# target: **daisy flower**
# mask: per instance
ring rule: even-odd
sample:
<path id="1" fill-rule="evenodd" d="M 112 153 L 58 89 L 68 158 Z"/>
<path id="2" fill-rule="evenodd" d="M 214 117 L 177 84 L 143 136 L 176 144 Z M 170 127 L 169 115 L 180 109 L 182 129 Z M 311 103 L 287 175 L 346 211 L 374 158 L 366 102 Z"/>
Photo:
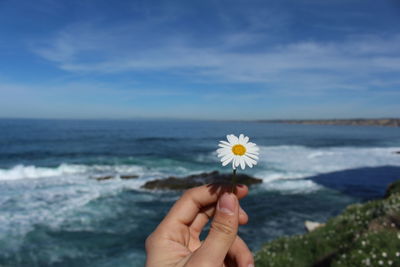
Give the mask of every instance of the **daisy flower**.
<path id="1" fill-rule="evenodd" d="M 217 151 L 218 157 L 221 158 L 222 165 L 225 166 L 232 162 L 232 167 L 235 171 L 240 164 L 241 169 L 245 169 L 246 165 L 251 168 L 257 164 L 259 149 L 255 143 L 249 142 L 249 137 L 245 136 L 241 133 L 238 137 L 232 134 L 226 136 L 228 141 L 220 141 L 218 146 L 220 147 Z"/>

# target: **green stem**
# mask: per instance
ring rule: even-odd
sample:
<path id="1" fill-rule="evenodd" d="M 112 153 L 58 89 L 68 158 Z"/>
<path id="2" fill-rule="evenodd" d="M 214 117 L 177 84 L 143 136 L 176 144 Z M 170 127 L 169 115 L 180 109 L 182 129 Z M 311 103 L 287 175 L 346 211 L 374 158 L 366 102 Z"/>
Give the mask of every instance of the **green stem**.
<path id="1" fill-rule="evenodd" d="M 233 169 L 232 182 L 232 193 L 236 193 L 236 186 L 237 182 L 236 177 L 236 169 Z"/>

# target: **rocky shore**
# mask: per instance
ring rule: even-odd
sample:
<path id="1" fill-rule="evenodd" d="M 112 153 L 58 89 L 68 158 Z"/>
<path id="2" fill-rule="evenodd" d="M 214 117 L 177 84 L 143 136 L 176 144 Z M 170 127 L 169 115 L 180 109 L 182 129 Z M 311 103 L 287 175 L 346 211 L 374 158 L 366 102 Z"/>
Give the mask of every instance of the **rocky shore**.
<path id="1" fill-rule="evenodd" d="M 257 122 L 266 123 L 278 123 L 295 124 L 318 125 L 340 125 L 363 126 L 383 126 L 396 127 L 400 127 L 400 118 L 383 118 L 381 119 L 337 119 L 315 120 L 261 120 Z"/>
<path id="2" fill-rule="evenodd" d="M 206 184 L 226 184 L 230 185 L 232 182 L 232 174 L 223 173 L 219 173 L 217 170 L 212 172 L 206 172 L 192 175 L 184 177 L 176 177 L 172 176 L 165 178 L 152 180 L 145 183 L 141 188 L 152 190 L 183 190 L 199 186 Z M 104 181 L 118 178 L 123 180 L 136 179 L 140 176 L 133 174 L 116 174 L 114 175 L 108 175 L 93 177 L 90 179 L 94 179 L 100 182 Z M 244 174 L 238 174 L 235 179 L 237 184 L 243 184 L 249 186 L 256 184 L 262 183 L 262 179 L 260 179 Z"/>
<path id="3" fill-rule="evenodd" d="M 261 267 L 270 266 L 294 266 L 298 267 L 319 266 L 343 266 L 347 267 L 360 266 L 400 266 L 400 180 L 389 186 L 384 199 L 371 201 L 361 204 L 350 205 L 343 213 L 331 219 L 325 224 L 307 223 L 311 230 L 308 234 L 280 238 L 265 244 L 261 250 L 256 254 L 256 265 Z"/>
<path id="4" fill-rule="evenodd" d="M 145 183 L 141 188 L 156 190 L 182 190 L 206 184 L 231 184 L 232 180 L 232 174 L 219 173 L 218 171 L 212 171 L 214 172 L 197 174 L 181 178 L 177 177 L 169 177 L 165 179 L 159 179 L 150 181 Z M 236 182 L 240 184 L 244 184 L 248 186 L 255 184 L 263 183 L 261 179 L 255 178 L 245 174 L 238 174 L 236 177 Z"/>
<path id="5" fill-rule="evenodd" d="M 135 174 L 126 174 L 124 175 L 118 174 L 114 175 L 105 175 L 101 176 L 91 177 L 91 179 L 94 179 L 98 181 L 102 181 L 119 178 L 123 180 L 135 179 L 139 178 L 139 176 Z"/>

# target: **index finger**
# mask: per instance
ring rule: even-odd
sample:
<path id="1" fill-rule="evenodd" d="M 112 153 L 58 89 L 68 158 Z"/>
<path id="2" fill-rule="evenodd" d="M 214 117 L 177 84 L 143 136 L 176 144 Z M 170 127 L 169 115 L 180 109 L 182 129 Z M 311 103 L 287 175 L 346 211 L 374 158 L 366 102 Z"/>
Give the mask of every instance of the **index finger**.
<path id="1" fill-rule="evenodd" d="M 211 184 L 193 188 L 186 191 L 180 199 L 176 202 L 160 225 L 165 224 L 172 225 L 181 224 L 189 226 L 192 223 L 196 216 L 203 208 L 208 206 L 217 202 L 219 196 L 225 192 L 229 192 L 233 189 L 231 185 L 219 185 Z M 248 190 L 247 186 L 243 185 L 236 185 L 236 194 L 239 200 L 248 194 Z"/>

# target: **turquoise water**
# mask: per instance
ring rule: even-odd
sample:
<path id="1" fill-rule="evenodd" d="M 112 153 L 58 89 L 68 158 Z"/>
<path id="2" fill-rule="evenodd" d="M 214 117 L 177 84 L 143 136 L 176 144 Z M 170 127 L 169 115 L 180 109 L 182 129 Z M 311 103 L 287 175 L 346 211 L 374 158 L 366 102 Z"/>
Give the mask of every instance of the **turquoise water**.
<path id="1" fill-rule="evenodd" d="M 339 212 L 348 204 L 380 196 L 389 181 L 400 177 L 400 156 L 393 152 L 400 151 L 400 128 L 268 124 L 241 122 L 177 121 L 83 121 L 61 120 L 0 120 L 0 266 L 142 266 L 144 262 L 144 240 L 159 222 L 180 194 L 172 192 L 149 192 L 140 188 L 146 181 L 174 175 L 182 176 L 211 170 L 230 171 L 220 166 L 215 151 L 218 142 L 228 133 L 249 135 L 262 149 L 259 165 L 244 172 L 263 179 L 265 183 L 251 188 L 250 195 L 240 203 L 250 216 L 249 224 L 240 228 L 239 233 L 255 252 L 265 241 L 284 235 L 302 233 L 304 220 L 324 221 Z M 140 178 L 132 180 L 121 180 L 118 175 L 135 174 Z M 111 174 L 115 179 L 99 182 L 92 178 Z"/>

